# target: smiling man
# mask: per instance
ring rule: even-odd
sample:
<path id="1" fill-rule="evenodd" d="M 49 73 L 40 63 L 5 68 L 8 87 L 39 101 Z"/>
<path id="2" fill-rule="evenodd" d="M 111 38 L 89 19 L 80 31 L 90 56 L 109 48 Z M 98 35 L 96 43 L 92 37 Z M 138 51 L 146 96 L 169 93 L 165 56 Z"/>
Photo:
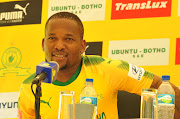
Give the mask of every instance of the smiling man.
<path id="1" fill-rule="evenodd" d="M 94 56 L 82 55 L 85 50 L 86 45 L 86 41 L 83 39 L 84 29 L 83 25 L 80 19 L 75 15 L 71 13 L 67 12 L 59 12 L 50 17 L 47 22 L 45 28 L 45 37 L 42 41 L 42 47 L 45 54 L 46 61 L 55 61 L 60 65 L 59 71 L 57 75 L 57 79 L 51 84 L 43 83 L 41 85 L 42 89 L 42 93 L 40 109 L 40 113 L 41 119 L 58 119 L 59 101 L 59 95 L 60 91 L 68 90 L 75 91 L 75 102 L 78 103 L 80 102 L 80 95 L 81 91 L 85 86 L 85 82 L 86 78 L 90 78 L 94 79 L 93 85 L 96 91 L 98 96 L 97 107 L 97 112 L 96 119 L 118 119 L 117 102 L 117 94 L 118 90 L 123 90 L 140 95 L 141 89 L 146 88 L 158 88 L 161 83 L 161 79 L 157 76 L 152 73 L 147 71 L 142 68 L 135 66 L 124 61 L 118 60 L 113 60 L 108 58 L 104 58 L 99 56 Z M 19 110 L 19 119 L 35 119 L 34 96 L 31 91 L 31 83 L 35 76 L 35 74 L 26 79 L 21 86 L 18 106 Z M 173 85 L 176 92 L 176 108 L 175 119 L 179 119 L 179 97 L 178 97 L 180 93 L 178 88 Z"/>
<path id="2" fill-rule="evenodd" d="M 75 73 L 81 62 L 82 57 L 81 54 L 85 51 L 86 43 L 84 39 L 83 41 L 83 27 L 80 21 L 78 22 L 75 21 L 71 19 L 64 18 L 58 19 L 56 17 L 47 22 L 46 27 L 45 39 L 43 39 L 42 44 L 43 49 L 45 53 L 46 60 L 49 61 L 55 61 L 59 64 L 60 70 L 60 71 L 58 74 L 58 81 L 65 82 L 69 80 L 73 75 Z"/>

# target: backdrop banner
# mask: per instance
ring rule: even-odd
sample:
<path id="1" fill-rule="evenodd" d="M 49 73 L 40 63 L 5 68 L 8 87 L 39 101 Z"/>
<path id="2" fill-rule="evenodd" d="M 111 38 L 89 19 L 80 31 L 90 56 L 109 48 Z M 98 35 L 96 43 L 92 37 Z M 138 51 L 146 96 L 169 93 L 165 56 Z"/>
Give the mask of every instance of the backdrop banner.
<path id="1" fill-rule="evenodd" d="M 27 1 L 16 1 L 10 2 L 0 3 L 0 26 L 8 26 L 15 25 L 32 24 L 40 24 L 41 22 L 41 18 L 42 4 L 42 0 L 29 0 Z"/>

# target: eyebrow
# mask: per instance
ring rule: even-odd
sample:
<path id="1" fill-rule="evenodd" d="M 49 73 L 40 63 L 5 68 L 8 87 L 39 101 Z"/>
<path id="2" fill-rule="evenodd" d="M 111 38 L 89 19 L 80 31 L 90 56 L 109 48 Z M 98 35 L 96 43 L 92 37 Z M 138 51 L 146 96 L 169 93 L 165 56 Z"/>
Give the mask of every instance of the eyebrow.
<path id="1" fill-rule="evenodd" d="M 71 34 L 65 34 L 65 36 L 74 36 Z"/>
<path id="2" fill-rule="evenodd" d="M 56 35 L 54 33 L 50 33 L 49 35 Z"/>
<path id="3" fill-rule="evenodd" d="M 50 33 L 49 36 L 55 36 L 57 34 L 53 33 Z M 65 36 L 75 36 L 72 34 L 65 34 Z"/>

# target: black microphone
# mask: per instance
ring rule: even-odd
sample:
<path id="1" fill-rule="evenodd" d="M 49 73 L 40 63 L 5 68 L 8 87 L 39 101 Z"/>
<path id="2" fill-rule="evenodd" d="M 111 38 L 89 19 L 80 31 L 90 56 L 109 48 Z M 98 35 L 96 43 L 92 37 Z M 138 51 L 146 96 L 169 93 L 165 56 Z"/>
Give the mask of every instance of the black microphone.
<path id="1" fill-rule="evenodd" d="M 37 76 L 33 79 L 32 84 L 38 84 L 46 78 L 47 74 L 46 72 L 41 72 L 40 74 L 36 75 Z"/>

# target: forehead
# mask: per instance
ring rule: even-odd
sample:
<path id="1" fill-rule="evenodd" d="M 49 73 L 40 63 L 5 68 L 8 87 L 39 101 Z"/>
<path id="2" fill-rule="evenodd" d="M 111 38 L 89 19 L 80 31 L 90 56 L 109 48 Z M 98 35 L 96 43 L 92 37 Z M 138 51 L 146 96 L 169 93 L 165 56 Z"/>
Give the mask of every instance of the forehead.
<path id="1" fill-rule="evenodd" d="M 56 30 L 62 30 L 66 31 L 80 34 L 80 30 L 77 22 L 73 20 L 65 18 L 54 18 L 56 19 L 51 19 L 48 23 L 46 27 L 46 32 L 50 32 Z"/>

